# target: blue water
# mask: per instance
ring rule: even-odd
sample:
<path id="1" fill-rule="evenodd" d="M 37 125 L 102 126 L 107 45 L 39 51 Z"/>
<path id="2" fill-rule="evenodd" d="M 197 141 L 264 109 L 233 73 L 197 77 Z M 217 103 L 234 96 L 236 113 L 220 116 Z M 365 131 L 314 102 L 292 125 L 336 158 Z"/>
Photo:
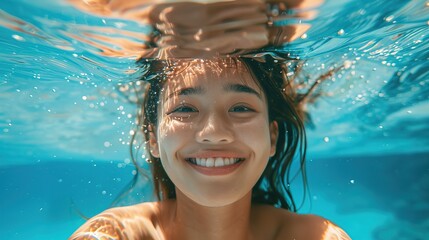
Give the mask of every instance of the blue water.
<path id="1" fill-rule="evenodd" d="M 138 44 L 138 36 L 149 31 L 147 26 L 119 18 L 105 18 L 80 12 L 65 2 L 44 0 L 35 2 L 26 0 L 0 2 L 0 231 L 3 239 L 66 239 L 84 220 L 81 215 L 91 216 L 109 207 L 134 175 L 128 151 L 129 132 L 133 127 L 134 106 L 118 91 L 118 85 L 132 81 L 130 74 L 136 71 L 133 54 L 108 56 L 106 49 L 122 51 L 120 46 L 94 38 L 93 35 L 115 38 L 129 32 L 126 39 Z M 333 221 L 345 229 L 353 239 L 376 240 L 399 239 L 429 239 L 429 46 L 429 7 L 427 1 L 338 1 L 330 0 L 321 5 L 317 18 L 306 21 L 313 26 L 304 36 L 282 48 L 295 56 L 306 60 L 305 72 L 309 83 L 332 67 L 347 62 L 352 67 L 336 74 L 322 86 L 324 95 L 309 107 L 314 126 L 309 126 L 308 167 L 311 205 L 307 202 L 301 212 L 319 214 Z M 123 201 L 150 200 L 149 187 L 145 187 L 141 193 L 132 193 L 130 198 Z M 296 182 L 297 195 L 301 191 Z"/>

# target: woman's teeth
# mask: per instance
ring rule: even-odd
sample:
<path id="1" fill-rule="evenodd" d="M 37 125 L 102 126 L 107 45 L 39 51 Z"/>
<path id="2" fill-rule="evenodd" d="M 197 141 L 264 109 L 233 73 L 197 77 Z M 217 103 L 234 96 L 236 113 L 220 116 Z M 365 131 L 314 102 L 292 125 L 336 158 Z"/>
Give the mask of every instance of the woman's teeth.
<path id="1" fill-rule="evenodd" d="M 199 166 L 208 167 L 220 167 L 232 165 L 243 159 L 241 158 L 223 158 L 217 157 L 219 158 L 188 158 L 187 160 L 192 163 Z"/>

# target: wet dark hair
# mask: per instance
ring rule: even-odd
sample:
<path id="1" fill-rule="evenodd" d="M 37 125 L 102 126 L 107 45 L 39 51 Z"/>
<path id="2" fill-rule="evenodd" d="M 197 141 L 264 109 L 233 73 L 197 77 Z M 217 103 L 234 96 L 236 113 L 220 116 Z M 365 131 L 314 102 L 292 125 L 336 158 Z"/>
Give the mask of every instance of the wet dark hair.
<path id="1" fill-rule="evenodd" d="M 291 69 L 286 61 L 279 61 L 269 57 L 261 61 L 253 58 L 237 57 L 230 60 L 242 63 L 251 74 L 254 80 L 261 88 L 267 97 L 269 122 L 277 121 L 279 133 L 276 146 L 276 153 L 270 158 L 267 166 L 260 178 L 252 189 L 252 203 L 267 204 L 286 209 L 296 212 L 298 210 L 290 187 L 291 182 L 297 175 L 291 173 L 291 166 L 295 158 L 299 163 L 299 168 L 305 190 L 307 189 L 307 182 L 305 165 L 306 149 L 306 134 L 303 121 L 304 116 L 301 102 L 291 81 L 288 76 Z M 148 62 L 140 60 L 144 73 L 141 78 L 146 84 L 140 96 L 144 99 L 140 103 L 140 110 L 138 116 L 138 124 L 147 144 L 152 127 L 157 125 L 158 105 L 164 83 L 168 80 L 166 69 L 175 64 L 175 60 L 162 61 L 158 60 Z M 155 193 L 158 200 L 172 199 L 176 198 L 175 186 L 166 173 L 159 159 L 149 155 L 149 159 Z M 134 156 L 132 161 L 139 167 Z M 136 149 L 131 147 L 132 152 Z"/>

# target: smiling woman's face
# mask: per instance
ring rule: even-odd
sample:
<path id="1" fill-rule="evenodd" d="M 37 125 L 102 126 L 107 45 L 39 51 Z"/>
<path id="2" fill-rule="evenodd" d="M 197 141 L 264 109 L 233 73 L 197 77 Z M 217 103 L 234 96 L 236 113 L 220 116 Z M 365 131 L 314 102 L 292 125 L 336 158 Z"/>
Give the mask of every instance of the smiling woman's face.
<path id="1" fill-rule="evenodd" d="M 277 137 L 277 124 L 269 122 L 267 102 L 265 94 L 253 79 L 251 75 L 241 63 L 226 64 L 221 61 L 202 62 L 197 59 L 179 72 L 170 76 L 165 84 L 160 98 L 158 110 L 158 123 L 150 138 L 150 146 L 152 155 L 160 158 L 164 169 L 176 187 L 177 196 L 182 195 L 204 206 L 223 206 L 234 202 L 249 194 L 267 165 L 269 157 L 275 153 L 275 144 Z"/>

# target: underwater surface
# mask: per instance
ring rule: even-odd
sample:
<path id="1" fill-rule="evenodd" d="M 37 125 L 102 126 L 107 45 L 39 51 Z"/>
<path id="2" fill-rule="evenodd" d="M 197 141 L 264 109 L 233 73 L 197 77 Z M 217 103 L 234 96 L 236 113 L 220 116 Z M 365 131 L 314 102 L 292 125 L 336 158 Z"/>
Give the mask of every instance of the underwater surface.
<path id="1" fill-rule="evenodd" d="M 131 161 L 129 150 L 130 135 L 134 128 L 135 104 L 121 91 L 134 81 L 139 70 L 135 62 L 139 54 L 139 44 L 151 30 L 147 24 L 114 16 L 108 17 L 87 13 L 67 1 L 2 0 L 0 4 L 0 230 L 3 239 L 65 239 L 85 221 L 84 216 L 90 217 L 109 207 L 126 187 L 136 173 Z M 312 121 L 308 125 L 308 151 L 307 166 L 311 204 L 307 202 L 299 212 L 319 214 L 331 220 L 346 230 L 353 239 L 375 240 L 406 239 L 418 240 L 429 239 L 429 2 L 423 0 L 399 1 L 327 0 L 318 8 L 316 17 L 303 20 L 295 19 L 275 24 L 289 24 L 294 21 L 312 26 L 294 41 L 277 47 L 291 56 L 305 61 L 301 83 L 310 86 L 317 78 L 331 69 L 342 65 L 347 66 L 319 85 L 321 97 L 307 107 Z M 142 182 L 141 192 L 133 193 L 131 201 L 149 201 L 153 198 L 149 184 Z M 295 187 L 298 197 L 302 191 L 298 180 Z"/>

